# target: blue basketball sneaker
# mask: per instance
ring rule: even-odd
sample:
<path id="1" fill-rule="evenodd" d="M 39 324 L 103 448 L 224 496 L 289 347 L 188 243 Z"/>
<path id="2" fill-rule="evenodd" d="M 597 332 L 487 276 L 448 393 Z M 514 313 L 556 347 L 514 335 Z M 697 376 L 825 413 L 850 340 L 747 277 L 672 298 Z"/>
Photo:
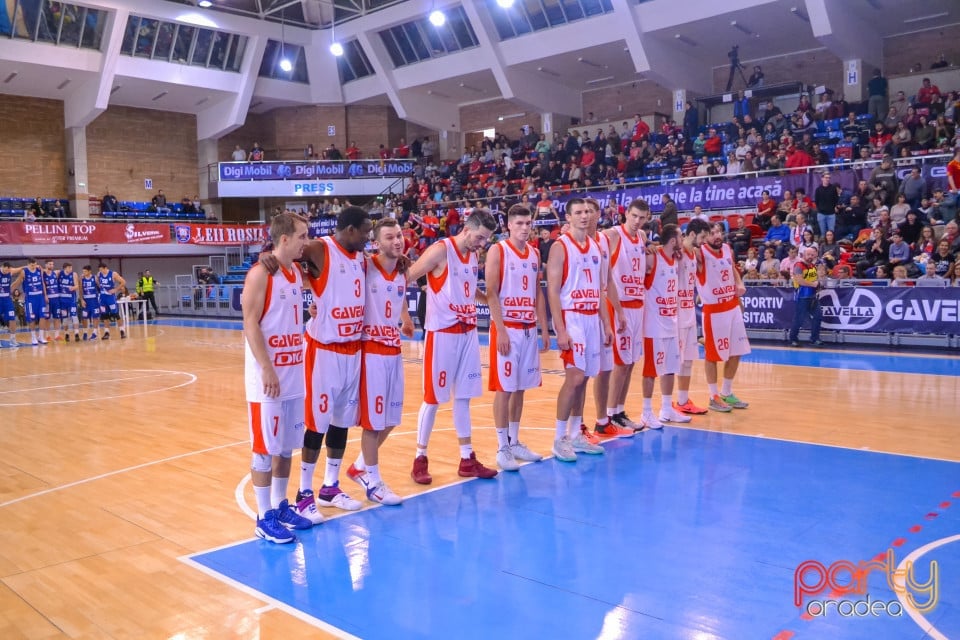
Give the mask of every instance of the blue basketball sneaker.
<path id="1" fill-rule="evenodd" d="M 289 505 L 286 499 L 282 501 L 277 509 L 277 518 L 281 524 L 288 529 L 308 529 L 312 527 L 314 523 L 310 520 L 300 515 Z"/>
<path id="2" fill-rule="evenodd" d="M 255 535 L 259 538 L 278 544 L 290 543 L 295 541 L 296 537 L 282 525 L 278 519 L 278 510 L 272 509 L 265 513 L 263 518 L 257 520 L 255 531 Z"/>

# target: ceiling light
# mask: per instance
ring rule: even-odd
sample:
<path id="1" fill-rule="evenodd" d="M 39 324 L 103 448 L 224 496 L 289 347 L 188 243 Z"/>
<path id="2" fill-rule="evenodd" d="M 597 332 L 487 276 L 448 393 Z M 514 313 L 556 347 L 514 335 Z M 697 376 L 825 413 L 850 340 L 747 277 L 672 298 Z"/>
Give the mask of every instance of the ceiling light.
<path id="1" fill-rule="evenodd" d="M 923 16 L 906 19 L 905 18 L 903 22 L 906 24 L 940 18 L 948 16 L 949 12 L 944 11 L 939 13 Z"/>
<path id="2" fill-rule="evenodd" d="M 801 10 L 797 7 L 791 7 L 790 11 L 794 16 L 803 21 L 807 23 L 811 23 L 809 17 Z"/>
<path id="3" fill-rule="evenodd" d="M 541 66 L 537 67 L 537 71 L 553 77 L 560 77 L 561 74 L 557 72 L 547 68 Z"/>
<path id="4" fill-rule="evenodd" d="M 197 6 L 201 8 L 210 8 L 213 4 L 212 0 L 200 0 L 197 2 Z"/>
<path id="5" fill-rule="evenodd" d="M 162 91 L 162 92 L 158 94 L 152 98 L 152 101 L 156 101 L 162 98 L 168 94 L 168 92 L 166 91 Z"/>
<path id="6" fill-rule="evenodd" d="M 526 112 L 521 112 L 519 113 L 515 113 L 503 115 L 498 116 L 498 121 L 502 121 L 506 119 L 509 119 L 526 116 Z"/>
<path id="7" fill-rule="evenodd" d="M 735 20 L 730 22 L 730 26 L 731 26 L 745 34 L 751 36 L 753 35 L 753 32 L 747 27 L 739 23 Z"/>
<path id="8" fill-rule="evenodd" d="M 429 15 L 429 19 L 430 23 L 436 27 L 440 27 L 444 25 L 446 21 L 446 16 L 442 11 L 438 10 L 433 10 Z"/>
<path id="9" fill-rule="evenodd" d="M 331 44 L 329 49 L 332 55 L 339 57 L 343 55 L 344 51 L 343 47 L 340 43 L 335 41 Z"/>
<path id="10" fill-rule="evenodd" d="M 501 8 L 508 9 L 512 7 L 514 3 L 514 0 L 497 0 L 497 3 Z"/>
<path id="11" fill-rule="evenodd" d="M 58 90 L 63 90 L 66 86 L 70 84 L 71 80 L 70 79 L 66 79 L 60 83 L 57 87 Z"/>
<path id="12" fill-rule="evenodd" d="M 448 99 L 451 97 L 450 96 L 440 92 L 433 90 L 428 90 L 427 93 L 429 95 Z"/>
<path id="13" fill-rule="evenodd" d="M 605 77 L 588 80 L 586 82 L 587 85 L 593 84 L 597 84 L 605 82 L 611 80 L 615 79 L 615 76 L 607 76 Z"/>
<path id="14" fill-rule="evenodd" d="M 676 40 L 678 40 L 690 46 L 698 46 L 697 42 L 688 37 L 678 33 L 674 36 Z"/>
<path id="15" fill-rule="evenodd" d="M 195 106 L 200 106 L 205 103 L 209 100 L 209 97 L 204 97 L 195 103 Z"/>
<path id="16" fill-rule="evenodd" d="M 12 72 L 7 76 L 3 82 L 5 83 L 9 83 L 10 82 L 19 75 L 18 72 L 14 71 L 15 72 Z"/>
<path id="17" fill-rule="evenodd" d="M 291 62 L 288 58 L 284 57 L 279 61 L 279 66 L 282 71 L 288 73 L 292 71 L 293 67 Z"/>
<path id="18" fill-rule="evenodd" d="M 578 57 L 578 61 L 588 66 L 599 69 L 606 68 L 605 66 L 594 62 L 587 59 L 583 57 Z"/>
<path id="19" fill-rule="evenodd" d="M 111 90 L 111 95 L 112 95 L 121 89 L 121 85 L 115 85 Z"/>

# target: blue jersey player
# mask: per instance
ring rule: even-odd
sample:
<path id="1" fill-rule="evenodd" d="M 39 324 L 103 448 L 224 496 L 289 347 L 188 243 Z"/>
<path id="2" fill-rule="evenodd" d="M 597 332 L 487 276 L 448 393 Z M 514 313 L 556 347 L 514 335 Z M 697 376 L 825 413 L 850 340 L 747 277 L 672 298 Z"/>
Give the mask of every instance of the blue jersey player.
<path id="1" fill-rule="evenodd" d="M 7 327 L 12 336 L 8 346 L 13 347 L 19 347 L 20 343 L 16 340 L 17 324 L 16 311 L 12 295 L 14 290 L 18 288 L 23 278 L 23 268 L 12 268 L 10 262 L 4 262 L 0 267 L 0 330 Z M 4 341 L 0 341 L 1 346 Z"/>
<path id="2" fill-rule="evenodd" d="M 50 331 L 54 333 L 52 340 L 57 341 L 60 337 L 60 296 L 59 273 L 55 268 L 53 260 L 46 260 L 43 273 L 44 285 L 46 290 L 48 318 Z"/>
<path id="3" fill-rule="evenodd" d="M 25 319 L 31 333 L 32 345 L 47 344 L 46 335 L 49 314 L 43 272 L 35 258 L 29 258 L 27 267 L 24 269 L 22 286 L 24 295 L 24 303 Z"/>
<path id="4" fill-rule="evenodd" d="M 63 328 L 65 341 L 70 342 L 70 331 L 68 327 L 68 322 L 72 325 L 75 341 L 79 341 L 78 295 L 79 289 L 78 277 L 73 268 L 72 263 L 64 262 L 59 273 L 60 305 L 60 315 Z"/>
<path id="5" fill-rule="evenodd" d="M 112 326 L 117 327 L 119 319 L 119 310 L 117 302 L 118 294 L 125 285 L 125 280 L 118 274 L 109 269 L 108 265 L 101 263 L 98 270 L 97 279 L 100 295 L 100 307 L 102 319 L 109 319 Z M 120 338 L 126 338 L 125 327 L 121 327 L 120 332 Z M 105 329 L 102 339 L 110 339 L 109 330 Z"/>
<path id="6" fill-rule="evenodd" d="M 80 303 L 81 313 L 84 323 L 83 340 L 87 340 L 89 331 L 91 340 L 96 340 L 98 336 L 98 327 L 100 323 L 100 312 L 99 291 L 96 277 L 93 273 L 91 265 L 85 265 L 82 269 L 82 275 L 80 279 Z"/>

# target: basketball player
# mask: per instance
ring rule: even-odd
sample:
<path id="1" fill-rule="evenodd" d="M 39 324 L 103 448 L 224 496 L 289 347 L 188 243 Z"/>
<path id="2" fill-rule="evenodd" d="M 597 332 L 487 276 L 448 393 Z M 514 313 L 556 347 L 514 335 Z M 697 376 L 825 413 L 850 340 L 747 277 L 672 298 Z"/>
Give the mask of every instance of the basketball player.
<path id="1" fill-rule="evenodd" d="M 54 269 L 54 260 L 46 260 L 43 274 L 44 284 L 47 300 L 47 317 L 49 325 L 49 330 L 53 332 L 52 341 L 56 341 L 60 339 L 60 328 L 61 324 L 59 272 Z"/>
<path id="2" fill-rule="evenodd" d="M 680 372 L 680 367 L 678 281 L 679 228 L 673 224 L 666 224 L 661 231 L 661 248 L 646 256 L 644 323 L 643 408 L 642 421 L 647 428 L 662 429 L 661 421 L 681 423 L 690 422 L 691 418 L 673 409 L 672 398 L 675 375 Z M 659 376 L 662 399 L 662 405 L 658 420 L 653 411 L 652 400 L 654 381 Z"/>
<path id="3" fill-rule="evenodd" d="M 97 279 L 93 274 L 91 265 L 85 265 L 82 269 L 82 274 L 80 280 L 80 301 L 81 313 L 84 325 L 83 340 L 88 340 L 88 329 L 90 340 L 96 340 L 98 336 L 98 329 L 100 322 L 100 314 L 99 295 Z"/>
<path id="4" fill-rule="evenodd" d="M 583 436 L 592 444 L 600 444 L 599 432 L 606 436 L 629 437 L 634 433 L 633 428 L 609 427 L 609 421 L 606 417 L 606 408 L 610 390 L 610 380 L 614 365 L 613 341 L 602 346 L 601 358 L 598 372 L 594 379 L 593 387 L 597 425 L 601 427 L 600 431 L 588 429 L 585 424 L 580 426 Z M 591 198 L 584 199 L 589 215 L 587 235 L 597 243 L 601 256 L 601 278 L 600 288 L 603 299 L 602 303 L 612 321 L 616 320 L 618 327 L 622 332 L 625 328 L 625 320 L 615 287 L 608 287 L 610 275 L 610 245 L 608 236 L 598 231 L 601 207 L 598 202 Z"/>
<path id="5" fill-rule="evenodd" d="M 689 399 L 689 393 L 693 362 L 699 359 L 695 301 L 696 285 L 697 253 L 709 230 L 709 225 L 701 220 L 697 220 L 697 224 L 689 224 L 683 235 L 678 267 L 678 298 L 679 306 L 678 319 L 681 366 L 677 379 L 678 385 L 678 398 L 673 408 L 677 411 L 690 415 L 699 415 L 706 414 L 707 410 L 696 405 Z"/>
<path id="6" fill-rule="evenodd" d="M 361 207 L 351 206 L 343 209 L 338 216 L 335 234 L 310 241 L 303 250 L 303 257 L 308 260 L 308 277 L 318 315 L 307 324 L 305 368 L 306 372 L 306 426 L 301 457 L 300 487 L 297 496 L 297 512 L 316 523 L 323 520 L 316 506 L 353 511 L 360 509 L 362 505 L 339 488 L 339 473 L 348 437 L 348 428 L 358 424 L 361 359 L 360 349 L 364 314 L 365 286 L 364 249 L 372 227 L 370 215 Z M 327 451 L 323 484 L 316 495 L 313 490 L 313 475 L 325 436 Z"/>
<path id="7" fill-rule="evenodd" d="M 0 326 L 5 325 L 11 334 L 11 338 L 8 346 L 14 348 L 21 346 L 16 338 L 17 330 L 17 322 L 16 311 L 12 295 L 13 291 L 18 288 L 23 278 L 23 267 L 13 268 L 9 262 L 4 262 L 0 267 Z"/>
<path id="8" fill-rule="evenodd" d="M 110 321 L 113 327 L 118 327 L 119 317 L 119 311 L 117 301 L 117 292 L 125 286 L 125 280 L 118 273 L 114 272 L 104 263 L 100 263 L 98 269 L 97 280 L 101 318 L 101 325 L 105 326 L 104 320 Z M 110 338 L 109 329 L 105 327 L 102 337 L 103 341 Z M 126 338 L 125 327 L 121 327 L 120 332 L 121 339 Z"/>
<path id="9" fill-rule="evenodd" d="M 644 339 L 644 275 L 647 262 L 646 239 L 642 227 L 650 218 L 650 208 L 646 201 L 638 198 L 632 201 L 626 211 L 623 224 L 604 232 L 609 242 L 611 259 L 611 278 L 622 308 L 625 319 L 625 329 L 614 334 L 613 345 L 614 366 L 607 400 L 605 417 L 597 422 L 596 431 L 602 435 L 631 436 L 645 427 L 657 428 L 656 424 L 635 423 L 626 416 L 625 407 L 634 365 L 642 362 Z"/>
<path id="10" fill-rule="evenodd" d="M 588 441 L 581 429 L 587 379 L 598 374 L 604 346 L 610 345 L 612 337 L 607 308 L 603 301 L 601 288 L 602 284 L 603 263 L 599 245 L 588 233 L 591 214 L 585 201 L 579 197 L 568 200 L 566 214 L 570 230 L 561 236 L 551 249 L 547 264 L 548 297 L 558 345 L 565 368 L 564 381 L 557 398 L 556 436 L 552 451 L 558 460 L 569 462 L 576 461 L 576 453 L 603 454 L 604 448 Z"/>
<path id="11" fill-rule="evenodd" d="M 532 212 L 522 204 L 515 204 L 508 209 L 506 226 L 509 236 L 495 245 L 488 251 L 485 266 L 486 291 L 490 314 L 490 368 L 489 389 L 495 392 L 493 410 L 498 443 L 497 464 L 503 471 L 515 471 L 519 469 L 518 461 L 538 462 L 542 457 L 528 449 L 519 439 L 519 425 L 522 414 L 524 391 L 541 386 L 540 351 L 549 350 L 550 336 L 547 326 L 545 300 L 539 284 L 540 256 L 537 249 L 528 244 L 533 220 Z M 542 346 L 538 352 L 537 331 L 538 323 L 541 331 Z"/>
<path id="12" fill-rule="evenodd" d="M 750 353 L 750 345 L 746 334 L 740 299 L 746 290 L 736 266 L 732 250 L 724 241 L 724 226 L 718 222 L 710 227 L 707 242 L 698 253 L 698 291 L 703 304 L 704 345 L 706 353 L 705 370 L 710 396 L 709 409 L 727 413 L 733 408 L 744 409 L 749 406 L 734 395 L 732 386 L 741 356 Z M 720 362 L 725 362 L 722 387 L 718 392 L 718 366 Z"/>
<path id="13" fill-rule="evenodd" d="M 406 302 L 406 275 L 400 272 L 398 262 L 404 251 L 404 239 L 398 221 L 393 218 L 383 218 L 374 225 L 373 236 L 380 253 L 366 259 L 366 275 L 360 383 L 360 424 L 363 429 L 361 440 L 361 452 L 356 462 L 347 469 L 347 476 L 363 487 L 368 500 L 387 505 L 398 505 L 403 501 L 384 482 L 380 474 L 378 452 L 390 433 L 401 421 L 404 392 L 404 373 L 399 336 L 414 337 L 414 326 Z"/>
<path id="14" fill-rule="evenodd" d="M 431 245 L 411 267 L 407 275 L 408 281 L 414 281 L 423 275 L 427 275 L 424 368 L 423 374 L 424 400 L 418 413 L 417 453 L 410 476 L 419 484 L 429 484 L 433 481 L 428 468 L 427 448 L 439 405 L 453 399 L 453 421 L 458 438 L 461 458 L 457 475 L 463 477 L 494 478 L 498 472 L 481 464 L 473 450 L 471 439 L 470 399 L 482 395 L 481 372 L 476 309 L 478 266 L 476 252 L 486 246 L 498 224 L 488 209 L 476 208 L 466 219 L 459 234 L 452 238 L 444 238 Z"/>
<path id="15" fill-rule="evenodd" d="M 68 318 L 73 328 L 75 342 L 80 342 L 78 310 L 78 299 L 79 283 L 77 274 L 73 270 L 72 262 L 64 262 L 58 277 L 58 282 L 60 293 L 60 317 L 63 327 L 65 341 L 70 342 L 70 335 L 67 323 Z"/>
<path id="16" fill-rule="evenodd" d="M 22 287 L 23 287 L 25 320 L 31 332 L 32 346 L 47 345 L 46 330 L 48 326 L 49 309 L 47 303 L 44 275 L 35 258 L 28 258 L 28 266 L 24 269 Z"/>
<path id="17" fill-rule="evenodd" d="M 254 265 L 247 274 L 241 296 L 245 344 L 245 382 L 252 446 L 251 478 L 257 503 L 258 515 L 255 531 L 256 536 L 274 543 L 289 543 L 297 539 L 288 529 L 309 529 L 314 523 L 294 512 L 286 497 L 293 449 L 301 444 L 304 425 L 304 381 L 301 320 L 302 282 L 299 270 L 292 262 L 300 256 L 307 239 L 307 221 L 289 213 L 276 215 L 271 221 L 270 234 L 280 269 L 272 275 L 261 265 Z"/>

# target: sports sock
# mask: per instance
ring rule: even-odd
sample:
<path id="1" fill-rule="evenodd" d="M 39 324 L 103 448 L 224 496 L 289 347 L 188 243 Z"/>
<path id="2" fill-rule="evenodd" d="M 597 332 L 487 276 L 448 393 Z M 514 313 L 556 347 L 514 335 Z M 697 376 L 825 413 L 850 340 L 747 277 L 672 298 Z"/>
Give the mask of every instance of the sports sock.
<path id="1" fill-rule="evenodd" d="M 311 463 L 301 462 L 301 471 L 299 487 L 301 492 L 310 490 L 311 492 L 313 484 L 312 484 L 316 463 Z"/>
<path id="2" fill-rule="evenodd" d="M 496 427 L 496 433 L 498 444 L 498 448 L 502 449 L 503 448 L 509 446 L 509 435 L 508 428 Z"/>
<path id="3" fill-rule="evenodd" d="M 678 392 L 678 401 L 677 399 L 678 404 L 682 405 L 686 404 L 689 400 L 689 394 L 688 390 L 679 389 Z"/>
<path id="4" fill-rule="evenodd" d="M 672 395 L 668 395 L 664 394 L 662 397 L 662 409 L 664 410 L 672 408 Z"/>
<path id="5" fill-rule="evenodd" d="M 286 499 L 287 490 L 289 478 L 282 478 L 273 476 L 271 482 L 270 502 L 272 508 L 278 508 L 281 502 Z"/>
<path id="6" fill-rule="evenodd" d="M 511 443 L 515 443 L 519 442 L 519 436 L 518 436 L 520 424 L 518 420 L 517 422 L 509 422 L 508 424 L 509 438 Z"/>
<path id="7" fill-rule="evenodd" d="M 567 435 L 567 420 L 556 420 L 556 426 L 555 437 L 559 440 Z"/>
<path id="8" fill-rule="evenodd" d="M 370 479 L 370 485 L 374 486 L 382 484 L 382 480 L 379 469 L 379 465 L 369 465 L 366 469 L 368 475 Z"/>
<path id="9" fill-rule="evenodd" d="M 716 396 L 719 395 L 718 390 L 716 382 L 712 384 L 708 383 L 708 387 L 711 399 L 712 398 Z"/>
<path id="10" fill-rule="evenodd" d="M 355 469 L 360 470 L 358 471 L 363 471 L 367 469 L 362 451 L 358 455 L 357 459 L 353 465 Z"/>
<path id="11" fill-rule="evenodd" d="M 333 486 L 338 482 L 339 476 L 339 470 L 343 459 L 337 459 L 328 457 L 326 461 L 324 479 L 324 486 Z"/>
<path id="12" fill-rule="evenodd" d="M 466 459 L 470 458 L 471 454 L 473 453 L 473 449 L 471 444 L 459 444 L 460 456 L 462 459 Z"/>
<path id="13" fill-rule="evenodd" d="M 644 397 L 642 400 L 643 412 L 646 413 L 652 411 L 652 398 Z"/>
<path id="14" fill-rule="evenodd" d="M 621 414 L 625 413 L 625 405 L 619 403 L 616 407 L 616 414 Z"/>
<path id="15" fill-rule="evenodd" d="M 568 433 L 571 439 L 575 438 L 580 435 L 582 420 L 582 416 L 575 416 L 571 415 L 567 423 Z"/>
<path id="16" fill-rule="evenodd" d="M 254 486 L 254 491 L 258 509 L 258 519 L 262 519 L 267 511 L 271 509 L 271 486 L 264 487 Z"/>
<path id="17" fill-rule="evenodd" d="M 732 389 L 733 379 L 724 378 L 722 384 L 721 391 L 721 395 L 725 397 L 731 395 L 732 395 Z"/>

